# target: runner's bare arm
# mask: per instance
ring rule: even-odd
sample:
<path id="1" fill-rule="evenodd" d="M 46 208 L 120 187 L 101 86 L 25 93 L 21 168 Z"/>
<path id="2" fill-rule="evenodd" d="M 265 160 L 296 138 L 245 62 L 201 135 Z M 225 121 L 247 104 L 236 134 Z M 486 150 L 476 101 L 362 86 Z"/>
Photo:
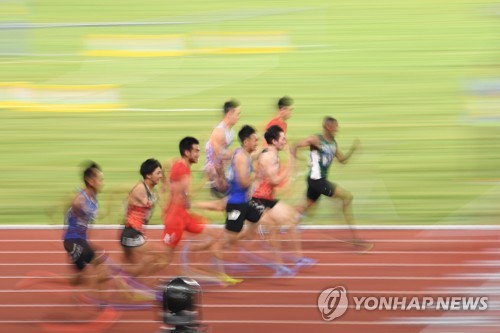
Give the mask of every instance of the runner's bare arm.
<path id="1" fill-rule="evenodd" d="M 239 175 L 239 176 L 238 180 L 241 186 L 246 188 L 250 187 L 254 180 L 254 176 L 250 171 L 248 167 L 248 157 L 243 154 L 244 153 L 238 152 L 234 158 L 234 162 L 237 175 Z"/>
<path id="2" fill-rule="evenodd" d="M 288 178 L 290 173 L 290 169 L 289 164 L 281 173 L 280 170 L 279 165 L 277 162 L 276 156 L 269 152 L 262 154 L 260 160 L 261 166 L 263 171 L 266 175 L 270 181 L 271 185 L 277 185 L 281 184 L 284 180 Z"/>
<path id="3" fill-rule="evenodd" d="M 215 156 L 219 156 L 225 152 L 226 146 L 226 141 L 224 131 L 220 128 L 215 128 L 213 131 L 209 140 L 213 150 Z M 225 159 L 225 155 L 223 158 Z"/>
<path id="4" fill-rule="evenodd" d="M 130 205 L 145 206 L 148 204 L 148 200 L 147 193 L 145 188 L 142 183 L 137 183 L 130 193 L 128 199 L 128 204 Z"/>
<path id="5" fill-rule="evenodd" d="M 297 150 L 301 148 L 314 146 L 312 147 L 319 147 L 320 145 L 320 141 L 319 137 L 315 136 L 311 136 L 298 142 L 294 145 L 291 147 L 290 151 L 292 155 L 292 156 L 296 157 L 297 155 Z"/>
<path id="6" fill-rule="evenodd" d="M 342 164 L 346 164 L 356 149 L 358 148 L 360 144 L 360 140 L 359 139 L 355 139 L 351 147 L 347 153 L 345 154 L 344 155 L 338 146 L 337 149 L 335 157 L 337 158 L 338 162 Z"/>

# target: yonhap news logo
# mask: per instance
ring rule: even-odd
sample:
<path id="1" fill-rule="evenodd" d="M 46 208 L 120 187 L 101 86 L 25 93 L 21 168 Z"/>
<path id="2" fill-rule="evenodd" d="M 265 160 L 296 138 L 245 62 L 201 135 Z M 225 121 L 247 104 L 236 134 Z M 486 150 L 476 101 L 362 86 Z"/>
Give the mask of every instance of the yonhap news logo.
<path id="1" fill-rule="evenodd" d="M 422 311 L 426 310 L 445 311 L 484 311 L 488 309 L 488 297 L 484 296 L 424 296 L 420 297 L 414 296 L 395 296 L 387 297 L 383 296 L 377 297 L 370 296 L 352 297 L 353 304 L 349 306 L 348 294 L 346 288 L 341 286 L 326 289 L 321 292 L 317 301 L 317 305 L 324 321 L 331 321 L 342 316 L 346 312 L 349 307 L 356 310 L 375 311 Z"/>
<path id="2" fill-rule="evenodd" d="M 347 311 L 348 305 L 347 290 L 342 286 L 338 286 L 336 287 L 327 289 L 322 292 L 321 293 L 318 298 L 317 304 L 322 316 L 323 320 L 327 321 L 331 321 L 343 315 Z"/>

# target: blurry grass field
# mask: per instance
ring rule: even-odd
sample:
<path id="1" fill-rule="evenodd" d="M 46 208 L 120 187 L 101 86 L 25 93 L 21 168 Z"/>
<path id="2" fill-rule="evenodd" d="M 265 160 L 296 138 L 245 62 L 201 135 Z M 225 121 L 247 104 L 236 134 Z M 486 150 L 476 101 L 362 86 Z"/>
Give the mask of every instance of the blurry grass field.
<path id="1" fill-rule="evenodd" d="M 493 4 L 456 0 L 430 1 L 347 1 L 176 1 L 145 0 L 138 2 L 108 1 L 45 1 L 11 1 L 1 2 L 0 7 L 10 4 L 11 12 L 0 10 L 0 23 L 169 22 L 173 24 L 85 26 L 27 29 L 0 29 L 1 43 L 18 40 L 28 55 L 0 57 L 0 82 L 29 82 L 34 84 L 67 85 L 116 84 L 119 88 L 121 101 L 130 109 L 208 109 L 204 111 L 149 112 L 124 110 L 94 113 L 23 112 L 7 109 L 0 110 L 0 224 L 63 223 L 59 208 L 49 214 L 80 182 L 78 164 L 91 158 L 103 166 L 106 186 L 101 196 L 102 216 L 98 223 L 120 223 L 123 212 L 122 202 L 128 189 L 139 179 L 138 167 L 149 156 L 164 160 L 178 156 L 177 143 L 184 135 L 194 135 L 204 143 L 221 116 L 220 107 L 229 97 L 242 101 L 242 118 L 237 128 L 246 123 L 261 127 L 273 116 L 277 99 L 287 93 L 296 100 L 295 112 L 289 124 L 289 142 L 319 132 L 322 117 L 329 114 L 339 120 L 341 130 L 338 139 L 341 148 L 346 151 L 356 136 L 362 141 L 362 148 L 345 167 L 334 163 L 329 179 L 349 189 L 355 195 L 354 212 L 359 224 L 431 224 L 496 223 L 499 217 L 500 181 L 500 128 L 498 120 L 476 124 L 469 121 L 464 107 L 469 94 L 464 88 L 470 80 L 491 79 L 499 76 L 499 20 Z M 273 54 L 194 55 L 175 57 L 84 57 L 84 36 L 98 34 L 157 35 L 207 32 L 287 32 L 294 47 L 292 52 Z M 336 204 L 324 199 L 305 223 L 343 223 Z M 304 176 L 300 176 L 286 199 L 295 204 L 304 197 Z M 197 191 L 194 200 L 209 198 L 208 191 Z M 222 214 L 210 213 L 213 219 L 222 223 Z M 300 161 L 298 171 L 306 171 L 306 161 Z M 160 223 L 158 208 L 151 223 Z M 201 182 L 201 173 L 196 173 L 195 180 Z M 196 169 L 202 170 L 203 157 Z"/>

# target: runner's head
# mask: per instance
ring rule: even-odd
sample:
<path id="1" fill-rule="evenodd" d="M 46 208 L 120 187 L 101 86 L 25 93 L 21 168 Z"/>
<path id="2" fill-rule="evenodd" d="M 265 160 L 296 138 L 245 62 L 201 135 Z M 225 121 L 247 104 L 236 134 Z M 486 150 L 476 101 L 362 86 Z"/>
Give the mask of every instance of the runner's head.
<path id="1" fill-rule="evenodd" d="M 323 123 L 323 129 L 329 133 L 330 135 L 335 136 L 336 133 L 338 129 L 338 123 L 336 119 L 332 117 L 328 116 L 324 118 Z"/>
<path id="2" fill-rule="evenodd" d="M 283 96 L 285 97 L 280 98 L 278 102 L 278 111 L 280 118 L 286 120 L 290 118 L 294 109 L 294 102 L 292 98 L 288 96 Z"/>
<path id="3" fill-rule="evenodd" d="M 149 180 L 153 185 L 153 186 L 159 183 L 162 177 L 162 167 L 159 161 L 155 159 L 151 158 L 143 162 L 140 168 L 140 173 L 142 176 L 144 180 Z"/>
<path id="4" fill-rule="evenodd" d="M 244 125 L 238 133 L 238 136 L 242 146 L 244 150 L 245 150 L 249 153 L 251 153 L 255 151 L 257 147 L 258 138 L 256 132 L 254 128 L 248 125 Z"/>
<path id="5" fill-rule="evenodd" d="M 182 157 L 187 159 L 190 164 L 193 164 L 198 162 L 199 157 L 200 153 L 199 142 L 196 138 L 192 137 L 185 137 L 180 141 L 179 146 L 179 150 Z"/>
<path id="6" fill-rule="evenodd" d="M 85 163 L 84 167 L 83 176 L 83 180 L 87 188 L 92 188 L 95 192 L 99 192 L 102 188 L 103 184 L 103 174 L 99 165 L 94 162 L 90 161 Z"/>
<path id="7" fill-rule="evenodd" d="M 240 110 L 240 106 L 239 102 L 233 99 L 225 102 L 223 108 L 224 114 L 224 118 L 227 122 L 229 126 L 234 126 L 238 121 L 239 120 L 241 111 Z"/>
<path id="8" fill-rule="evenodd" d="M 282 128 L 277 125 L 273 125 L 265 132 L 264 137 L 268 145 L 271 145 L 275 147 L 279 150 L 282 150 L 285 146 L 287 142 L 286 141 L 286 137 Z"/>

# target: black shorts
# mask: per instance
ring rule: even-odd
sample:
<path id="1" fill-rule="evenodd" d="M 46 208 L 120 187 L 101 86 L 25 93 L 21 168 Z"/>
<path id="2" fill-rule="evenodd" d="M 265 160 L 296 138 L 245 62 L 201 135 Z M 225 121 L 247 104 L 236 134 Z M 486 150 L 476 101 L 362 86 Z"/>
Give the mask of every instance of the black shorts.
<path id="1" fill-rule="evenodd" d="M 317 201 L 320 196 L 323 195 L 330 197 L 332 197 L 335 191 L 336 185 L 323 178 L 322 179 L 314 180 L 309 178 L 307 182 L 308 182 L 307 193 L 307 198 L 313 202 Z"/>
<path id="2" fill-rule="evenodd" d="M 258 198 L 252 197 L 251 201 L 256 205 L 258 206 L 262 206 L 265 208 L 267 208 L 272 209 L 278 202 L 278 200 L 273 200 Z"/>
<path id="3" fill-rule="evenodd" d="M 80 239 L 65 239 L 63 245 L 64 243 L 64 248 L 70 257 L 72 262 L 80 271 L 84 269 L 86 265 L 90 263 L 94 259 L 95 255 L 94 251 L 91 247 L 86 240 Z"/>
<path id="4" fill-rule="evenodd" d="M 263 206 L 259 206 L 252 201 L 240 204 L 227 204 L 226 207 L 227 218 L 226 216 L 225 226 L 226 230 L 239 233 L 243 229 L 244 221 L 247 220 L 253 223 L 257 223 L 260 219 L 263 213 L 265 208 Z"/>
<path id="5" fill-rule="evenodd" d="M 146 239 L 143 234 L 136 230 L 136 229 L 129 227 L 125 227 L 122 232 L 121 237 L 121 243 L 122 247 L 127 248 L 132 248 L 141 246 L 145 244 L 146 243 Z"/>

